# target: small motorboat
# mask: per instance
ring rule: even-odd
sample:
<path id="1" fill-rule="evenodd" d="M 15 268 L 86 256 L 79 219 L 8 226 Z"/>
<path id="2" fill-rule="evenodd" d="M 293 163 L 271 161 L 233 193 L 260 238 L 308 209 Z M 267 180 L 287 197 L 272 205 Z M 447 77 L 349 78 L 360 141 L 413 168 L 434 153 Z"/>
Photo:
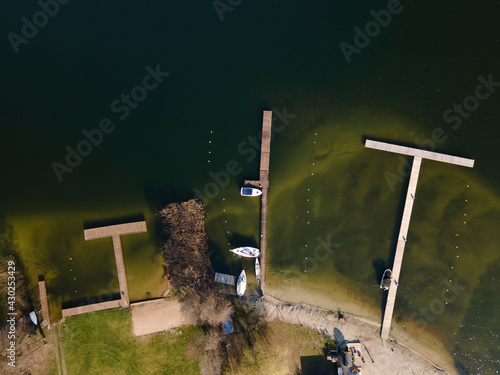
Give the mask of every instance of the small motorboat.
<path id="1" fill-rule="evenodd" d="M 29 313 L 29 316 L 32 322 L 36 325 L 38 325 L 37 318 L 35 311 L 33 311 Z"/>
<path id="2" fill-rule="evenodd" d="M 246 290 L 247 283 L 246 274 L 244 270 L 243 270 L 238 278 L 237 283 L 237 293 L 239 297 L 243 296 Z"/>
<path id="3" fill-rule="evenodd" d="M 249 257 L 257 257 L 261 254 L 260 253 L 259 249 L 251 247 L 238 247 L 240 248 L 231 249 L 230 251 L 238 255 L 238 256 Z"/>
<path id="4" fill-rule="evenodd" d="M 257 281 L 260 281 L 261 271 L 260 263 L 257 257 L 255 260 L 255 273 Z"/>
<path id="5" fill-rule="evenodd" d="M 263 193 L 262 192 L 260 189 L 249 187 L 242 187 L 240 192 L 241 194 L 241 196 L 247 196 L 252 197 L 259 196 Z"/>
<path id="6" fill-rule="evenodd" d="M 390 269 L 386 269 L 382 277 L 380 285 L 380 288 L 385 291 L 389 290 L 389 289 L 391 282 L 392 276 L 392 272 Z"/>

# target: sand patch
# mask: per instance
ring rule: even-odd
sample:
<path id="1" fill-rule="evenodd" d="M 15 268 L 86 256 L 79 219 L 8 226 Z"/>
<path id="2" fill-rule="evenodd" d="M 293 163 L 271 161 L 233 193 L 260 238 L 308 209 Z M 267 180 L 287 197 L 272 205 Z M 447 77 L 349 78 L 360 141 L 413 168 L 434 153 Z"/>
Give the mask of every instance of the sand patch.
<path id="1" fill-rule="evenodd" d="M 181 311 L 181 304 L 176 300 L 159 299 L 157 300 L 135 303 L 131 305 L 132 320 L 133 326 L 133 334 L 136 336 L 140 336 L 168 330 L 195 323 L 186 314 Z"/>
<path id="2" fill-rule="evenodd" d="M 346 340 L 359 340 L 362 344 L 361 354 L 363 357 L 362 370 L 364 374 L 378 375 L 393 374 L 437 375 L 452 374 L 456 372 L 452 369 L 448 372 L 438 367 L 414 350 L 393 340 L 382 341 L 380 337 L 380 325 L 363 318 L 356 317 L 349 314 L 344 314 L 344 320 L 339 320 L 336 314 L 330 311 L 303 304 L 286 304 L 268 295 L 264 300 L 252 299 L 246 301 L 257 309 L 269 320 L 278 320 L 293 324 L 300 324 L 315 329 L 338 342 Z"/>

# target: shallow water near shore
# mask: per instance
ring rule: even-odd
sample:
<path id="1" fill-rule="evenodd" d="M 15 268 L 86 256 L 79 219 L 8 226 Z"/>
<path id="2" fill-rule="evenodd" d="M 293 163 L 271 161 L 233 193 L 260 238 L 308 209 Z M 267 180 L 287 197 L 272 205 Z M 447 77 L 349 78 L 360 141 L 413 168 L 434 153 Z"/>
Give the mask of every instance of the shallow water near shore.
<path id="1" fill-rule="evenodd" d="M 3 92 L 0 149 L 3 171 L 0 199 L 1 229 L 17 247 L 36 295 L 37 275 L 45 275 L 54 319 L 59 317 L 61 305 L 110 299 L 118 292 L 111 240 L 83 241 L 83 229 L 92 222 L 145 218 L 149 233 L 122 238 L 131 298 L 137 300 L 160 296 L 165 287 L 159 247 L 163 233 L 156 213 L 168 202 L 194 197 L 194 188 L 206 195 L 206 224 L 214 271 L 237 275 L 244 268 L 249 276 L 249 292 L 256 293 L 253 260 L 237 258 L 228 251 L 231 247 L 259 244 L 260 200 L 240 197 L 239 188 L 245 179 L 258 179 L 259 159 L 251 140 L 261 129 L 262 109 L 274 109 L 276 125 L 271 148 L 268 249 L 268 292 L 283 300 L 308 303 L 330 309 L 344 309 L 376 321 L 382 318 L 384 296 L 378 286 L 384 268 L 391 267 L 405 187 L 405 158 L 363 147 L 366 137 L 414 146 L 422 143 L 439 151 L 477 160 L 474 170 L 423 160 L 394 315 L 395 336 L 406 334 L 434 346 L 460 374 L 494 374 L 500 372 L 499 305 L 500 180 L 498 140 L 498 92 L 494 92 L 455 130 L 442 120 L 443 112 L 475 92 L 479 75 L 500 77 L 496 19 L 498 5 L 473 6 L 453 3 L 403 3 L 404 10 L 348 64 L 337 45 L 342 41 L 352 43 L 354 28 L 371 20 L 370 11 L 386 6 L 373 1 L 362 5 L 321 2 L 314 5 L 282 1 L 272 7 L 263 2 L 242 3 L 221 22 L 210 3 L 160 4 L 69 4 L 16 55 L 5 42 L 0 66 L 6 74 Z M 96 128 L 103 117 L 110 117 L 117 128 L 59 183 L 50 164 L 65 159 L 67 145 L 74 148 L 83 139 L 82 130 Z M 122 121 L 110 110 L 110 103 L 142 82 L 148 65 L 172 73 Z M 11 4 L 2 14 L 12 15 L 4 22 L 5 32 L 20 29 L 20 18 L 39 9 Z M 439 127 L 447 140 L 436 143 L 432 134 Z M 235 161 L 237 173 L 228 173 L 229 161 Z M 281 113 L 294 115 L 284 124 Z"/>

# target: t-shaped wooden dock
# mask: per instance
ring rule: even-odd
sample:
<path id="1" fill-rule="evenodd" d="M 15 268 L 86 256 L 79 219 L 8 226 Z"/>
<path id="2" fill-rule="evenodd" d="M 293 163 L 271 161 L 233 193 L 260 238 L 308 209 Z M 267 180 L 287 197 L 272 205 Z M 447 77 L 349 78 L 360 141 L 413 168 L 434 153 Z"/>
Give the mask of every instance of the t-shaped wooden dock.
<path id="1" fill-rule="evenodd" d="M 129 295 L 124 262 L 121 243 L 120 236 L 123 235 L 147 232 L 146 222 L 144 221 L 129 223 L 95 228 L 84 230 L 85 240 L 89 240 L 112 237 L 115 258 L 120 291 L 120 306 L 123 308 L 128 308 L 130 303 Z"/>
<path id="2" fill-rule="evenodd" d="M 402 216 L 394 260 L 391 283 L 389 289 L 381 332 L 382 339 L 388 339 L 390 330 L 399 280 L 404 252 L 414 200 L 416 195 L 416 190 L 422 158 L 473 168 L 474 164 L 474 160 L 408 147 L 370 140 L 366 140 L 364 147 L 385 151 L 411 156 L 413 156 L 413 161 L 403 214 Z"/>

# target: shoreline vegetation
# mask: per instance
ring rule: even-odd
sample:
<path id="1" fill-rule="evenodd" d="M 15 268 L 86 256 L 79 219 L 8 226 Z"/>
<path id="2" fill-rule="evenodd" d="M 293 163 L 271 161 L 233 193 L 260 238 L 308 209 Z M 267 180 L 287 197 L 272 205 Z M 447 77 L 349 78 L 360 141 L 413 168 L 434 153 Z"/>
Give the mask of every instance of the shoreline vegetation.
<path id="1" fill-rule="evenodd" d="M 425 374 L 443 374 L 448 373 L 411 346 L 392 340 L 383 343 L 379 334 L 379 323 L 347 313 L 343 314 L 304 304 L 290 304 L 269 296 L 262 300 L 257 297 L 244 298 L 248 307 L 243 307 L 239 300 L 234 300 L 216 291 L 213 279 L 214 273 L 210 264 L 206 233 L 204 227 L 205 221 L 204 206 L 200 200 L 191 200 L 186 202 L 168 204 L 160 213 L 167 237 L 162 250 L 166 262 L 165 270 L 171 286 L 180 298 L 186 310 L 201 326 L 205 326 L 205 354 L 200 359 L 200 370 L 202 374 L 218 373 L 229 364 L 240 361 L 245 348 L 240 346 L 239 355 L 233 357 L 231 352 L 232 338 L 239 335 L 222 335 L 221 323 L 232 315 L 237 326 L 239 317 L 246 314 L 247 320 L 256 319 L 256 335 L 265 334 L 268 322 L 276 320 L 308 327 L 316 330 L 324 336 L 326 342 L 341 342 L 345 339 L 351 340 L 358 339 L 371 347 L 370 351 L 377 359 L 373 364 L 366 360 L 366 367 L 369 372 L 375 374 L 389 373 L 395 369 Z M 251 348 L 256 338 L 247 341 L 247 348 Z"/>
<path id="2" fill-rule="evenodd" d="M 432 360 L 437 362 L 439 358 L 430 359 L 414 346 L 415 343 L 405 343 L 391 338 L 384 343 L 380 337 L 380 324 L 370 319 L 358 316 L 348 312 L 336 312 L 312 305 L 301 303 L 294 304 L 285 302 L 271 296 L 267 295 L 264 301 L 257 298 L 248 298 L 247 303 L 256 309 L 269 321 L 282 321 L 286 323 L 309 327 L 322 333 L 326 338 L 338 343 L 347 340 L 360 340 L 362 345 L 366 345 L 371 356 L 363 349 L 364 363 L 362 368 L 370 374 L 404 373 L 425 374 L 455 374 L 455 370 L 443 368 Z M 374 358 L 375 362 L 371 364 L 370 357 Z"/>
<path id="3" fill-rule="evenodd" d="M 254 344 L 258 336 L 266 334 L 267 325 L 257 318 L 251 310 L 243 304 L 217 292 L 214 280 L 214 272 L 210 264 L 207 236 L 205 230 L 205 215 L 203 203 L 198 200 L 192 199 L 186 202 L 172 203 L 166 206 L 160 213 L 166 236 L 166 240 L 162 248 L 162 252 L 165 259 L 165 270 L 170 286 L 175 294 L 180 300 L 185 313 L 203 329 L 203 336 L 189 348 L 191 355 L 199 359 L 199 367 L 201 375 L 219 374 L 229 365 L 240 360 L 246 349 Z M 235 329 L 243 335 L 224 335 L 222 328 L 222 323 L 232 318 Z"/>
<path id="4" fill-rule="evenodd" d="M 199 200 L 191 200 L 169 204 L 159 212 L 166 237 L 160 249 L 164 259 L 164 271 L 168 280 L 171 297 L 179 300 L 183 311 L 196 325 L 148 336 L 143 340 L 146 345 L 161 344 L 160 335 L 170 335 L 173 346 L 183 331 L 190 332 L 183 350 L 179 349 L 178 362 L 171 362 L 176 366 L 193 365 L 195 359 L 200 375 L 225 374 L 257 374 L 261 373 L 286 374 L 310 373 L 304 369 L 312 369 L 315 374 L 332 374 L 336 366 L 326 360 L 327 348 L 347 340 L 359 340 L 368 350 L 362 350 L 364 359 L 363 370 L 370 374 L 405 373 L 441 375 L 457 373 L 447 365 L 445 371 L 433 362 L 441 364 L 440 358 L 426 355 L 432 350 L 424 351 L 418 340 L 402 343 L 393 339 L 383 343 L 379 336 L 380 325 L 374 321 L 357 316 L 349 312 L 336 312 L 303 303 L 291 304 L 268 295 L 263 301 L 257 296 L 235 298 L 218 292 L 214 280 L 207 235 L 205 231 L 205 213 L 203 203 Z M 121 310 L 115 312 L 109 311 L 86 314 L 68 320 L 67 338 L 60 338 L 66 347 L 67 363 L 70 368 L 81 361 L 80 355 L 68 346 L 75 339 L 87 341 L 87 336 L 79 336 L 79 329 L 73 332 L 71 328 L 99 322 L 113 325 L 124 319 L 130 319 L 130 315 Z M 37 356 L 37 374 L 55 374 L 52 334 L 45 348 L 39 333 L 30 328 L 29 322 L 25 318 L 22 324 L 27 333 L 20 337 L 19 347 L 29 354 L 26 358 L 19 354 L 21 369 L 29 356 L 31 346 L 44 347 Z M 97 346 L 101 340 L 119 348 L 123 340 L 135 351 L 142 351 L 140 341 L 136 344 L 131 332 L 123 329 L 110 337 L 88 327 L 89 333 L 96 341 Z M 223 334 L 222 323 L 229 319 L 233 322 L 234 334 Z M 93 363 L 98 369 L 100 361 L 108 361 L 107 353 L 100 353 Z M 26 303 L 31 305 L 24 278 L 20 275 L 17 280 L 25 287 Z M 6 339 L 5 324 L 2 328 L 2 340 Z M 3 260 L 13 257 L 12 253 Z M 131 358 L 131 366 L 136 359 Z"/>

